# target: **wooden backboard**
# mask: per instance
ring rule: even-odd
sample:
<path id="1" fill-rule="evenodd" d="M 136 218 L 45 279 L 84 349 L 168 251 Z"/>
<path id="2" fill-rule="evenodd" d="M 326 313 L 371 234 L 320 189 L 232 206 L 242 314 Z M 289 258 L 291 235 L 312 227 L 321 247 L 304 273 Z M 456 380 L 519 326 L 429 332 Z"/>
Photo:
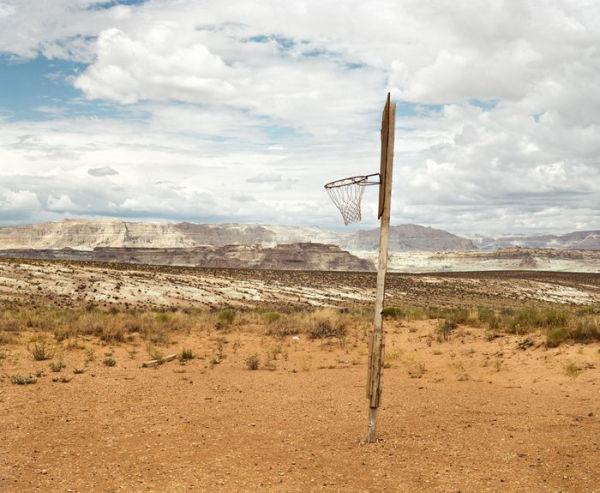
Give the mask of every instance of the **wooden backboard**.
<path id="1" fill-rule="evenodd" d="M 382 216 L 385 206 L 386 188 L 388 176 L 391 174 L 391 162 L 388 158 L 389 135 L 390 117 L 390 93 L 388 93 L 382 116 L 381 135 L 381 146 L 380 169 L 379 209 L 378 210 L 378 220 Z"/>

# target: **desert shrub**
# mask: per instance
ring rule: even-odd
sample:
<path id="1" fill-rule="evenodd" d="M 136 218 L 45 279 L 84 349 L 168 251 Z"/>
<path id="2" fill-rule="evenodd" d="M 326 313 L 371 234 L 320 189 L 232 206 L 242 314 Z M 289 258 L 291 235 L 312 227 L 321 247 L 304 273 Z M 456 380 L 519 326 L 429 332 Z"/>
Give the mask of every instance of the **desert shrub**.
<path id="1" fill-rule="evenodd" d="M 541 309 L 541 316 L 542 322 L 545 327 L 563 327 L 568 324 L 570 318 L 570 314 L 566 311 L 552 308 Z"/>
<path id="2" fill-rule="evenodd" d="M 93 348 L 86 348 L 85 351 L 86 357 L 86 361 L 89 362 L 94 361 L 96 357 L 95 352 Z"/>
<path id="3" fill-rule="evenodd" d="M 576 342 L 585 343 L 589 342 L 600 341 L 600 317 L 590 317 L 577 320 L 573 328 L 569 332 L 569 338 Z"/>
<path id="4" fill-rule="evenodd" d="M 160 350 L 152 346 L 148 346 L 147 349 L 148 354 L 152 360 L 160 360 L 165 357 L 164 353 Z"/>
<path id="5" fill-rule="evenodd" d="M 35 361 L 42 361 L 51 359 L 55 353 L 55 348 L 46 341 L 44 340 L 39 340 L 28 344 L 27 348 L 30 353 Z"/>
<path id="6" fill-rule="evenodd" d="M 9 377 L 11 384 L 22 385 L 35 384 L 37 381 L 37 379 L 31 375 L 27 376 L 19 375 L 21 374 L 15 374 L 17 375 L 12 375 Z"/>
<path id="7" fill-rule="evenodd" d="M 258 354 L 254 353 L 246 358 L 245 361 L 246 368 L 253 371 L 258 369 L 260 365 L 260 360 Z"/>
<path id="8" fill-rule="evenodd" d="M 382 316 L 386 318 L 403 318 L 405 317 L 405 313 L 402 309 L 398 307 L 391 306 L 389 307 L 385 307 L 382 312 Z"/>
<path id="9" fill-rule="evenodd" d="M 52 382 L 69 383 L 72 379 L 72 377 L 62 376 L 60 377 L 56 377 L 52 378 Z"/>
<path id="10" fill-rule="evenodd" d="M 467 308 L 457 308 L 451 311 L 451 318 L 454 323 L 459 324 L 463 324 L 468 323 L 474 319 L 471 316 L 471 310 Z"/>
<path id="11" fill-rule="evenodd" d="M 573 362 L 566 362 L 564 365 L 564 371 L 567 376 L 574 378 L 578 376 L 581 373 L 582 369 L 580 366 Z"/>
<path id="12" fill-rule="evenodd" d="M 191 360 L 195 357 L 192 350 L 190 349 L 183 349 L 180 354 L 178 359 L 182 362 L 186 362 Z"/>
<path id="13" fill-rule="evenodd" d="M 52 362 L 49 364 L 51 371 L 55 372 L 59 372 L 63 370 L 62 369 L 66 368 L 66 364 L 62 361 L 55 361 L 57 362 Z"/>
<path id="14" fill-rule="evenodd" d="M 271 324 L 280 320 L 281 318 L 281 314 L 277 312 L 265 312 L 263 315 L 264 320 L 267 324 Z"/>
<path id="15" fill-rule="evenodd" d="M 124 327 L 117 324 L 113 322 L 108 326 L 102 328 L 99 335 L 98 335 L 101 340 L 108 343 L 121 342 L 125 342 L 125 336 Z"/>
<path id="16" fill-rule="evenodd" d="M 25 324 L 20 323 L 19 321 L 5 314 L 0 318 L 0 331 L 11 332 L 17 332 L 25 328 Z"/>
<path id="17" fill-rule="evenodd" d="M 575 315 L 579 317 L 587 316 L 600 315 L 600 306 L 589 305 L 589 306 L 578 307 L 576 311 L 575 310 Z"/>
<path id="18" fill-rule="evenodd" d="M 278 355 L 282 353 L 283 349 L 281 344 L 277 344 L 272 346 L 266 351 L 266 361 L 268 362 L 274 360 L 276 360 Z"/>
<path id="19" fill-rule="evenodd" d="M 113 367 L 116 365 L 116 361 L 112 358 L 110 357 L 108 357 L 103 360 L 103 365 L 109 367 Z"/>
<path id="20" fill-rule="evenodd" d="M 325 318 L 317 320 L 309 327 L 308 334 L 309 338 L 314 339 L 330 338 L 335 337 L 342 339 L 346 336 L 347 332 L 346 326 L 342 321 L 336 320 L 332 322 L 331 320 Z"/>
<path id="21" fill-rule="evenodd" d="M 271 325 L 267 328 L 265 334 L 271 336 L 275 336 L 281 338 L 297 334 L 299 332 L 297 327 L 290 323 L 279 323 Z"/>
<path id="22" fill-rule="evenodd" d="M 54 335 L 55 339 L 59 342 L 61 342 L 73 336 L 73 332 L 70 328 L 66 327 L 62 327 L 54 330 Z"/>
<path id="23" fill-rule="evenodd" d="M 497 330 L 500 326 L 500 319 L 496 312 L 488 308 L 479 308 L 477 312 L 478 321 L 482 324 L 486 325 L 491 330 Z"/>
<path id="24" fill-rule="evenodd" d="M 537 329 L 544 328 L 548 329 L 564 327 L 568 324 L 570 316 L 568 312 L 563 310 L 559 310 L 554 308 L 541 308 L 530 307 L 519 310 L 515 313 L 509 323 L 507 331 L 513 333 L 520 334 L 524 334 Z"/>
<path id="25" fill-rule="evenodd" d="M 438 339 L 441 340 L 448 341 L 453 330 L 457 329 L 458 323 L 453 319 L 444 319 L 439 325 L 437 332 L 438 334 Z"/>
<path id="26" fill-rule="evenodd" d="M 418 362 L 414 361 L 409 364 L 408 370 L 407 370 L 410 377 L 418 379 L 423 377 L 423 376 L 426 372 L 426 368 L 423 362 Z"/>
<path id="27" fill-rule="evenodd" d="M 414 320 L 419 320 L 429 318 L 437 318 L 438 312 L 434 313 L 430 308 L 425 309 L 418 307 L 404 307 L 404 308 L 393 306 L 383 308 L 382 315 L 385 318 L 399 319 Z"/>
<path id="28" fill-rule="evenodd" d="M 564 328 L 556 328 L 549 331 L 546 336 L 546 347 L 556 347 L 566 340 L 568 336 L 568 331 Z"/>
<path id="29" fill-rule="evenodd" d="M 218 317 L 218 321 L 222 323 L 229 324 L 231 324 L 235 318 L 236 314 L 234 310 L 230 309 L 224 309 L 219 313 Z"/>

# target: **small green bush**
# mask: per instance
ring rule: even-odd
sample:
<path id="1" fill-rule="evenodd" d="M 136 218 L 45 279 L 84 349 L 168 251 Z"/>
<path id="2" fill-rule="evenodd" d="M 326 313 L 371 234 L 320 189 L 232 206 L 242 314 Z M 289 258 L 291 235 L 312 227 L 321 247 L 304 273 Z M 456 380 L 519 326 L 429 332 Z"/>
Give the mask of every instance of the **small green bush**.
<path id="1" fill-rule="evenodd" d="M 103 360 L 103 364 L 108 367 L 113 367 L 116 365 L 116 361 L 112 358 L 108 357 Z"/>
<path id="2" fill-rule="evenodd" d="M 382 312 L 382 316 L 385 318 L 404 318 L 405 314 L 404 310 L 398 307 L 391 306 L 389 307 L 385 307 Z"/>
<path id="3" fill-rule="evenodd" d="M 600 341 L 600 317 L 590 318 L 592 317 L 577 320 L 574 327 L 570 330 L 569 335 L 575 342 L 585 343 L 587 342 Z"/>
<path id="4" fill-rule="evenodd" d="M 161 360 L 165 355 L 162 351 L 156 348 L 150 346 L 147 349 L 148 354 L 152 360 Z"/>
<path id="5" fill-rule="evenodd" d="M 63 370 L 62 369 L 66 368 L 66 364 L 64 362 L 60 361 L 55 361 L 57 362 L 52 362 L 49 364 L 51 371 L 55 372 L 59 372 Z"/>
<path id="6" fill-rule="evenodd" d="M 280 320 L 281 318 L 281 314 L 277 312 L 266 312 L 262 315 L 264 319 L 267 324 L 271 324 Z"/>
<path id="7" fill-rule="evenodd" d="M 253 370 L 251 371 L 258 370 L 258 369 L 260 365 L 260 360 L 258 354 L 257 355 L 256 353 L 249 356 L 245 359 L 245 363 L 248 370 Z"/>
<path id="8" fill-rule="evenodd" d="M 43 340 L 32 343 L 27 346 L 30 353 L 35 361 L 42 361 L 51 359 L 54 355 L 55 352 L 53 347 L 47 342 Z"/>
<path id="9" fill-rule="evenodd" d="M 21 385 L 35 384 L 38 380 L 36 378 L 30 375 L 31 376 L 25 376 L 18 374 L 9 377 L 12 384 Z"/>
<path id="10" fill-rule="evenodd" d="M 183 349 L 180 354 L 178 359 L 182 362 L 186 362 L 193 359 L 195 357 L 192 350 L 190 349 Z"/>
<path id="11" fill-rule="evenodd" d="M 557 347 L 568 338 L 568 331 L 564 328 L 558 328 L 552 330 L 547 334 L 546 339 L 546 347 Z"/>
<path id="12" fill-rule="evenodd" d="M 564 366 L 564 371 L 566 375 L 572 378 L 576 377 L 581 373 L 582 369 L 580 366 L 573 362 L 566 362 Z"/>
<path id="13" fill-rule="evenodd" d="M 219 322 L 229 324 L 231 324 L 235 318 L 236 314 L 234 310 L 230 309 L 224 309 L 219 313 L 218 318 Z"/>
<path id="14" fill-rule="evenodd" d="M 498 329 L 500 326 L 500 319 L 496 312 L 488 308 L 479 308 L 477 312 L 477 316 L 480 323 L 487 325 L 489 329 L 493 331 Z"/>

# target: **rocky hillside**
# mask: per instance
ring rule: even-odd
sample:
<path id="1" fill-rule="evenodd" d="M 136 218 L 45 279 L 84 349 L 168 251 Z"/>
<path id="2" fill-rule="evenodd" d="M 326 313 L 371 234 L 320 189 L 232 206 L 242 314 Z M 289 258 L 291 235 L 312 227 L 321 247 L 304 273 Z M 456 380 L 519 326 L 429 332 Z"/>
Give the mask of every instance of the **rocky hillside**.
<path id="1" fill-rule="evenodd" d="M 335 246 L 315 243 L 280 244 L 274 247 L 264 247 L 257 245 L 230 245 L 222 247 L 203 246 L 199 247 L 173 248 L 97 247 L 92 250 L 56 249 L 24 249 L 0 250 L 0 257 L 10 258 L 57 259 L 163 265 L 173 265 L 218 268 L 242 268 L 288 270 L 358 271 L 374 271 L 374 264 L 369 260 L 361 259 Z"/>
<path id="2" fill-rule="evenodd" d="M 319 243 L 334 244 L 345 250 L 374 251 L 378 249 L 379 229 L 336 232 L 325 231 L 315 227 L 296 227 L 269 225 L 237 224 L 150 223 L 146 222 L 128 222 L 116 219 L 96 220 L 67 220 L 55 223 L 48 223 L 0 228 L 0 249 L 55 249 L 72 248 L 78 250 L 91 250 L 97 247 L 156 248 L 186 248 L 202 246 L 257 245 L 272 247 L 278 244 L 301 243 Z M 390 241 L 390 251 L 404 251 L 417 250 L 428 251 L 467 250 L 475 248 L 472 242 L 441 230 L 414 225 L 391 226 Z"/>
<path id="3" fill-rule="evenodd" d="M 390 251 L 411 251 L 415 250 L 422 251 L 457 251 L 471 250 L 476 248 L 471 240 L 462 238 L 442 230 L 416 225 L 407 225 L 391 226 L 390 231 L 389 247 Z M 365 231 L 357 231 L 348 235 L 339 243 L 342 248 L 353 251 L 374 251 L 378 249 L 379 239 L 379 228 Z"/>
<path id="4" fill-rule="evenodd" d="M 544 234 L 536 235 L 505 235 L 494 237 L 479 237 L 475 239 L 475 243 L 482 249 L 491 250 L 513 247 L 540 248 L 568 249 L 587 250 L 600 250 L 600 231 L 578 231 L 561 235 Z"/>

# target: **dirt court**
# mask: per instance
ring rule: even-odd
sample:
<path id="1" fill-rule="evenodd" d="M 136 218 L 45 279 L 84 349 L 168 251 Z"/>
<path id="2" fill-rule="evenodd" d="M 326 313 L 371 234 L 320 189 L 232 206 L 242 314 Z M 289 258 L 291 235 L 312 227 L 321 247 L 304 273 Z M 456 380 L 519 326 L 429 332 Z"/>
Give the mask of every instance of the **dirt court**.
<path id="1" fill-rule="evenodd" d="M 200 328 L 172 335 L 160 348 L 164 355 L 190 349 L 196 357 L 184 363 L 177 359 L 152 369 L 140 367 L 149 357 L 145 343 L 137 333 L 124 342 L 108 343 L 88 335 L 60 344 L 53 358 L 67 365 L 61 371 L 51 372 L 48 361 L 34 361 L 25 344 L 33 333 L 20 333 L 17 342 L 0 345 L 0 428 L 0 491 L 8 491 L 312 491 L 600 491 L 600 344 L 562 344 L 556 348 L 546 348 L 540 335 L 488 337 L 483 329 L 461 324 L 447 340 L 434 337 L 440 321 L 386 319 L 386 363 L 382 406 L 379 415 L 377 444 L 365 444 L 367 414 L 365 325 L 354 326 L 345 339 L 310 339 L 304 335 L 280 337 L 269 335 L 260 327 L 246 325 L 243 314 L 225 330 Z M 9 379 L 12 374 L 39 375 L 34 385 L 13 385 Z M 246 360 L 255 353 L 260 358 L 259 370 L 249 371 Z M 107 358 L 116 361 L 114 366 L 105 366 Z"/>

